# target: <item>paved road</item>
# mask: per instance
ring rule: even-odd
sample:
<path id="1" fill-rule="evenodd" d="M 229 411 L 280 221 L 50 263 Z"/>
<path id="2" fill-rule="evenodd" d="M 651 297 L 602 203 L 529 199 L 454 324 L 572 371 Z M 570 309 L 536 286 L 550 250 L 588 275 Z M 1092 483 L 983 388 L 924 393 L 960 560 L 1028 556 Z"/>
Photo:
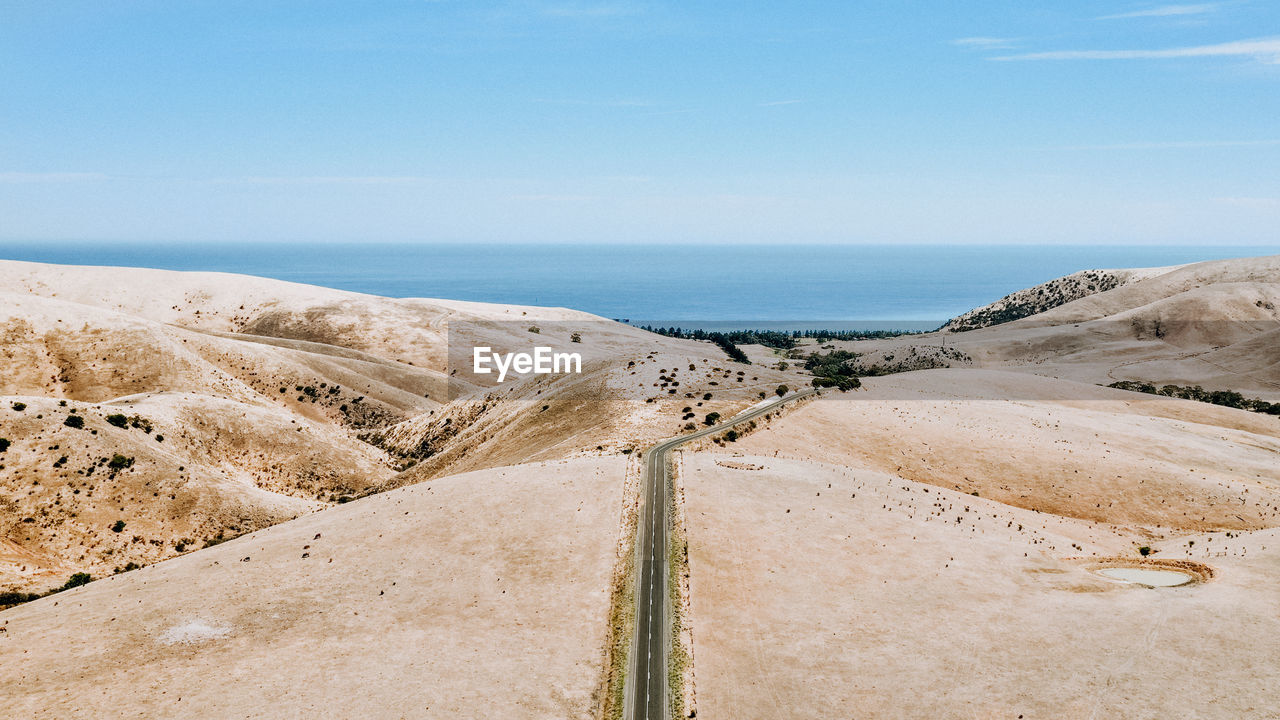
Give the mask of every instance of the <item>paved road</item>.
<path id="1" fill-rule="evenodd" d="M 637 544 L 639 556 L 636 589 L 636 621 L 624 705 L 626 720 L 669 720 L 667 695 L 668 659 L 671 639 L 670 627 L 667 550 L 668 546 L 668 504 L 669 475 L 668 451 L 683 443 L 721 431 L 771 412 L 783 404 L 814 394 L 816 390 L 810 389 L 793 394 L 769 404 L 747 410 L 720 424 L 659 442 L 647 451 L 642 486 L 643 504 L 639 521 Z"/>

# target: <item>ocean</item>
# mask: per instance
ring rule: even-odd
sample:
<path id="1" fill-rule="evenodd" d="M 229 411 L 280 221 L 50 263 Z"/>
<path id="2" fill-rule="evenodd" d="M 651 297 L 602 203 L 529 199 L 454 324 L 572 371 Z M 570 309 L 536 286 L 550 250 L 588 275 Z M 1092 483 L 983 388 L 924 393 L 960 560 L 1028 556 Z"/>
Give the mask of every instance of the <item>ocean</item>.
<path id="1" fill-rule="evenodd" d="M 125 266 L 241 273 L 393 297 L 429 297 L 501 303 L 568 307 L 634 323 L 708 328 L 835 329 L 891 328 L 930 329 L 956 315 L 1022 288 L 1083 269 L 1141 267 L 1280 253 L 1280 247 L 919 245 L 690 245 L 294 244 L 18 243 L 0 243 L 0 258 L 54 263 Z"/>

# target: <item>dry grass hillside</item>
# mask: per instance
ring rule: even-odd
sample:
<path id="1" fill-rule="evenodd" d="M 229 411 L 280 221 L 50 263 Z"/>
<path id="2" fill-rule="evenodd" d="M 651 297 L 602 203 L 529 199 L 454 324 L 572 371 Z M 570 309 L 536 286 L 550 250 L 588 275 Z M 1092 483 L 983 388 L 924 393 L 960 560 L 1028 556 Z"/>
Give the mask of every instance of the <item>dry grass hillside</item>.
<path id="1" fill-rule="evenodd" d="M 801 361 L 755 345 L 751 365 L 731 363 L 715 345 L 657 336 L 575 311 L 382 298 L 238 276 L 0 263 L 0 363 L 0 591 L 44 591 L 83 571 L 102 579 L 3 611 L 0 627 L 0 688 L 12 713 L 40 716 L 286 716 L 593 717 L 600 707 L 611 588 L 638 450 L 812 381 Z M 1275 705 L 1276 601 L 1268 589 L 1280 571 L 1280 417 L 1100 386 L 1122 380 L 1194 385 L 1280 400 L 1280 257 L 1073 278 L 1002 305 L 1026 317 L 972 330 L 826 345 L 854 352 L 864 388 L 799 404 L 733 440 L 721 436 L 686 452 L 677 495 L 688 545 L 691 703 L 701 717 L 1054 717 L 1255 716 Z M 481 343 L 509 349 L 541 344 L 583 353 L 583 373 L 508 379 L 462 373 L 457 351 Z M 1190 568 L 1193 584 L 1159 591 L 1102 577 L 1097 570 L 1118 565 Z"/>
<path id="2" fill-rule="evenodd" d="M 865 468 L 1031 510 L 1103 524 L 1139 528 L 1154 535 L 1175 531 L 1246 530 L 1280 526 L 1280 477 L 1276 473 L 1280 451 L 1280 418 L 1190 401 L 1160 398 L 1072 382 L 990 370 L 942 369 L 865 379 L 865 389 L 812 402 L 772 422 L 768 431 L 751 434 L 734 444 L 742 452 L 797 458 Z"/>
<path id="3" fill-rule="evenodd" d="M 870 374 L 937 367 L 977 367 L 1013 369 L 1097 384 L 1127 381 L 1200 386 L 1213 390 L 1232 390 L 1273 402 L 1280 401 L 1280 357 L 1275 340 L 1280 329 L 1280 256 L 1206 262 L 1166 269 L 1145 270 L 1113 289 L 1094 293 L 1007 323 L 963 332 L 950 331 L 882 340 L 833 344 L 860 354 L 858 365 Z M 927 363 L 909 361 L 914 358 L 928 358 Z"/>
<path id="4" fill-rule="evenodd" d="M 967 331 L 1001 324 L 1038 314 L 1067 303 L 1144 279 L 1168 272 L 1172 267 L 1116 270 L 1085 270 L 1012 293 L 991 304 L 971 310 L 947 322 L 944 328 L 958 332 Z"/>
<path id="5" fill-rule="evenodd" d="M 864 388 L 806 403 L 726 447 L 735 454 L 690 453 L 681 470 L 682 511 L 688 542 L 694 702 L 699 717 L 1206 717 L 1270 717 L 1280 700 L 1272 659 L 1279 650 L 1275 582 L 1280 573 L 1280 416 L 1099 386 L 1122 380 L 1191 385 L 1280 400 L 1276 337 L 1280 330 L 1280 257 L 1197 264 L 1150 274 L 994 327 L 830 346 L 860 354 L 852 363 L 894 374 L 862 378 Z M 1188 585 L 1155 589 L 1102 576 L 1114 568 L 1187 569 Z"/>
<path id="6" fill-rule="evenodd" d="M 602 668 L 625 463 L 617 456 L 480 471 L 367 497 L 135 572 L 117 575 L 0 613 L 0 689 L 6 717 L 65 718 L 140 717 L 238 717 L 593 718 Z"/>
<path id="7" fill-rule="evenodd" d="M 0 524 L 5 542 L 0 558 L 0 591 L 38 592 L 57 586 L 73 571 L 102 575 L 171 557 L 176 553 L 374 491 L 468 470 L 591 453 L 620 452 L 674 433 L 712 411 L 727 416 L 793 377 L 775 371 L 732 364 L 711 344 L 665 338 L 577 311 L 435 300 L 383 298 L 245 276 L 0 262 L 0 368 L 0 434 L 11 446 L 0 454 Z M 465 379 L 457 373 L 460 356 L 449 357 L 450 331 L 454 344 L 520 348 L 534 343 L 582 353 L 584 374 L 497 381 L 495 376 Z M 139 418 L 154 431 L 110 426 L 109 414 Z M 72 409 L 87 421 L 82 431 L 61 424 Z M 101 468 L 117 454 L 133 463 L 110 473 Z M 118 519 L 129 528 L 119 534 L 109 531 Z"/>
<path id="8" fill-rule="evenodd" d="M 446 473 L 570 455 L 583 452 L 628 452 L 702 425 L 712 412 L 728 417 L 774 393 L 781 384 L 796 389 L 804 379 L 766 367 L 728 362 L 719 349 L 709 344 L 665 339 L 652 350 L 624 364 L 614 361 L 587 364 L 582 375 L 538 379 L 457 402 L 440 411 L 428 413 L 389 428 L 378 442 L 411 459 L 422 457 L 425 461 L 400 478 L 403 483 Z"/>

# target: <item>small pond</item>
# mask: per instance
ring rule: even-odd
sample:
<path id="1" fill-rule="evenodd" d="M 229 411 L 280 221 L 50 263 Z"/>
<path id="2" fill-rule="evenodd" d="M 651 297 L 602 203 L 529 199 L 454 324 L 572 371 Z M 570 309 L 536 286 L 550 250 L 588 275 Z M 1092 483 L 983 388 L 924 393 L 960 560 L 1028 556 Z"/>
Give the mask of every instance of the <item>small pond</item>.
<path id="1" fill-rule="evenodd" d="M 1194 577 L 1190 574 L 1176 570 L 1126 567 L 1118 567 L 1114 568 L 1104 568 L 1096 571 L 1100 574 L 1113 579 L 1125 582 L 1156 587 L 1173 587 L 1183 585 L 1193 581 Z"/>

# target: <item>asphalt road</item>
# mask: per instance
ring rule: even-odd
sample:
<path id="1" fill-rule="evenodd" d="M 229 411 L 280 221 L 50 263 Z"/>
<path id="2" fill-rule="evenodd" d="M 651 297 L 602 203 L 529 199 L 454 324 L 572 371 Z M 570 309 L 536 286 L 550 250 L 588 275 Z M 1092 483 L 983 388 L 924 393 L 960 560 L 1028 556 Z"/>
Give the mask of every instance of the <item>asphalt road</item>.
<path id="1" fill-rule="evenodd" d="M 669 603 L 667 550 L 669 546 L 668 529 L 669 451 L 685 442 L 726 430 L 732 426 L 764 415 L 791 401 L 814 394 L 815 390 L 807 389 L 760 407 L 747 410 L 724 422 L 688 434 L 661 441 L 647 451 L 641 492 L 644 499 L 639 520 L 637 544 L 639 556 L 636 586 L 636 619 L 626 693 L 624 718 L 628 720 L 669 720 L 669 704 L 667 700 L 668 660 L 671 640 Z"/>

